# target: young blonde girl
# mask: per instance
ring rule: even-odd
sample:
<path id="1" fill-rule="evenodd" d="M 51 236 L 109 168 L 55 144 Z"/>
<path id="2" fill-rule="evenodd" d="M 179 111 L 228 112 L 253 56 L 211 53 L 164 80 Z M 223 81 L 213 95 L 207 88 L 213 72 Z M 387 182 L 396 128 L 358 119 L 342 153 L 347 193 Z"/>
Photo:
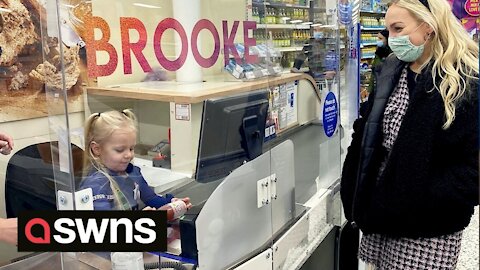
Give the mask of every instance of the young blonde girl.
<path id="1" fill-rule="evenodd" d="M 147 184 L 141 173 L 140 168 L 130 163 L 134 156 L 134 149 L 136 142 L 136 136 L 137 130 L 136 117 L 132 111 L 127 109 L 121 112 L 117 111 L 111 111 L 93 114 L 87 119 L 85 129 L 85 160 L 87 171 L 86 178 L 80 183 L 80 188 L 92 188 L 93 192 L 94 210 L 135 210 L 142 209 L 144 205 L 149 207 L 158 208 L 176 199 L 172 195 L 168 194 L 164 197 L 157 195 Z"/>

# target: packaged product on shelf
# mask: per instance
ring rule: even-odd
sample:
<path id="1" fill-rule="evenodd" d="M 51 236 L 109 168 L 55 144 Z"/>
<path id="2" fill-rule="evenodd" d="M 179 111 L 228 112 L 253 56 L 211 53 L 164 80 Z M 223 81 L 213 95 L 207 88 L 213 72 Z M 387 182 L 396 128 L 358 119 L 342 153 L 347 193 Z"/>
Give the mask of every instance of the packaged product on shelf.
<path id="1" fill-rule="evenodd" d="M 244 74 L 244 69 L 242 66 L 238 65 L 234 59 L 230 59 L 229 62 L 229 63 L 225 68 L 226 72 L 227 71 L 233 76 L 237 79 L 239 79 L 243 78 Z"/>
<path id="2" fill-rule="evenodd" d="M 245 49 L 244 45 L 240 43 L 235 43 L 235 47 L 240 57 L 243 57 Z"/>
<path id="3" fill-rule="evenodd" d="M 255 70 L 255 66 L 254 66 L 250 64 L 245 64 L 242 66 L 245 72 L 249 72 Z"/>

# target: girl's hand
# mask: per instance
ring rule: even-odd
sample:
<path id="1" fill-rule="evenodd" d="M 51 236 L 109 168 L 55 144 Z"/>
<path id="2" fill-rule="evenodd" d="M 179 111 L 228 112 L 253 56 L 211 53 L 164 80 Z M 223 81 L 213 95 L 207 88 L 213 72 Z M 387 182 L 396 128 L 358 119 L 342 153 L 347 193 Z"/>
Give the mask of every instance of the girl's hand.
<path id="1" fill-rule="evenodd" d="M 144 211 L 154 211 L 158 209 L 148 206 L 146 206 L 146 207 L 141 210 Z"/>
<path id="2" fill-rule="evenodd" d="M 191 209 L 193 205 L 190 202 L 190 198 L 188 197 L 184 197 L 186 198 L 172 198 L 172 200 L 170 201 L 174 202 L 179 200 L 183 200 L 185 203 L 187 207 L 187 210 Z"/>

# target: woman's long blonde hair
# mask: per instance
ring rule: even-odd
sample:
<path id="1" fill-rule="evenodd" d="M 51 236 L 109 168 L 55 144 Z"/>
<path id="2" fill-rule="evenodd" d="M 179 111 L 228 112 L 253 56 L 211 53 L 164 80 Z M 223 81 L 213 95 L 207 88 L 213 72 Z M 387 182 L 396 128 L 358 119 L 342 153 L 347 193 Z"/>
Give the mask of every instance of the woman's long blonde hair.
<path id="1" fill-rule="evenodd" d="M 88 174 L 92 167 L 105 176 L 109 181 L 114 198 L 115 208 L 121 210 L 126 210 L 130 208 L 130 205 L 126 205 L 121 201 L 125 202 L 126 198 L 119 188 L 118 184 L 109 173 L 107 168 L 102 163 L 99 157 L 94 154 L 91 146 L 92 142 L 100 144 L 104 143 L 116 130 L 131 130 L 136 133 L 137 131 L 137 123 L 135 115 L 130 109 L 126 109 L 121 112 L 117 111 L 109 111 L 90 115 L 86 121 L 84 135 L 85 139 L 84 164 L 85 171 L 84 174 Z"/>
<path id="2" fill-rule="evenodd" d="M 429 5 L 430 10 L 426 7 L 418 0 L 393 0 L 391 3 L 406 9 L 421 22 L 424 22 L 430 25 L 434 31 L 431 37 L 431 41 L 430 48 L 431 54 L 421 68 L 425 68 L 433 59 L 432 74 L 435 87 L 441 95 L 444 103 L 446 120 L 443 126 L 445 130 L 451 125 L 455 118 L 455 112 L 457 103 L 468 94 L 467 91 L 474 91 L 477 89 L 470 89 L 468 85 L 475 79 L 478 83 L 479 63 L 479 45 L 471 39 L 466 31 L 454 15 L 449 4 L 446 0 L 427 0 Z"/>

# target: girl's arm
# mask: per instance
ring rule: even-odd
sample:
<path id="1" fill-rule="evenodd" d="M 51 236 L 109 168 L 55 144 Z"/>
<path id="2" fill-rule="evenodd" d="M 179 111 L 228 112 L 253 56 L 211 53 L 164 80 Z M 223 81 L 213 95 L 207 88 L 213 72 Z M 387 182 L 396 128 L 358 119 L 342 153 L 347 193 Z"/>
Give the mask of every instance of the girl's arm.
<path id="1" fill-rule="evenodd" d="M 162 206 L 171 202 L 173 195 L 170 194 L 166 194 L 165 197 L 156 194 L 153 189 L 149 186 L 146 181 L 143 177 L 138 167 L 135 167 L 130 175 L 135 181 L 139 186 L 141 200 L 148 206 L 158 208 Z"/>
<path id="2" fill-rule="evenodd" d="M 105 176 L 100 173 L 94 173 L 83 180 L 80 185 L 80 189 L 91 188 L 93 193 L 93 198 L 94 210 L 115 210 L 113 198 L 113 193 L 110 186 L 109 180 Z"/>

